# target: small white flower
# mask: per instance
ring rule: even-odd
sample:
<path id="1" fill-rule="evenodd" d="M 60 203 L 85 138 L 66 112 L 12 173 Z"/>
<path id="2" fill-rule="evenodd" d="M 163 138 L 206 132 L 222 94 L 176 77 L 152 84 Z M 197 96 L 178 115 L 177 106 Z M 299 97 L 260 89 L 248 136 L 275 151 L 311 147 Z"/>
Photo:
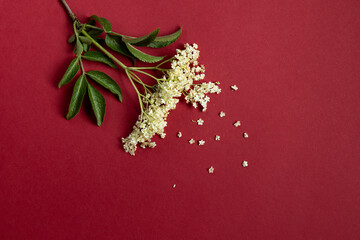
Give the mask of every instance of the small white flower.
<path id="1" fill-rule="evenodd" d="M 160 136 L 160 138 L 164 139 L 166 137 L 166 133 L 161 133 Z"/>
<path id="2" fill-rule="evenodd" d="M 174 189 L 176 186 L 176 184 L 174 184 L 173 187 Z"/>
<path id="3" fill-rule="evenodd" d="M 205 144 L 205 141 L 204 140 L 200 140 L 198 143 L 199 146 L 201 146 Z"/>
<path id="4" fill-rule="evenodd" d="M 233 91 L 237 91 L 238 89 L 239 88 L 235 85 L 234 85 L 230 87 Z"/>
<path id="5" fill-rule="evenodd" d="M 221 111 L 219 114 L 220 117 L 225 117 L 225 112 Z"/>
<path id="6" fill-rule="evenodd" d="M 216 141 L 220 141 L 220 136 L 218 135 L 216 135 L 215 138 Z"/>
<path id="7" fill-rule="evenodd" d="M 220 82 L 218 81 L 215 82 L 216 85 L 220 85 Z"/>
<path id="8" fill-rule="evenodd" d="M 182 137 L 182 133 L 180 132 L 178 132 L 177 135 L 178 138 L 181 138 Z"/>
<path id="9" fill-rule="evenodd" d="M 243 167 L 247 167 L 248 166 L 248 162 L 247 161 L 243 161 L 242 164 Z"/>
<path id="10" fill-rule="evenodd" d="M 210 174 L 214 173 L 214 167 L 212 165 L 208 170 L 208 171 Z"/>
<path id="11" fill-rule="evenodd" d="M 236 127 L 239 127 L 241 125 L 240 121 L 238 121 L 234 123 L 235 128 Z"/>
<path id="12" fill-rule="evenodd" d="M 248 138 L 249 137 L 247 133 L 245 132 L 244 131 L 243 136 L 244 138 Z"/>
<path id="13" fill-rule="evenodd" d="M 153 148 L 157 145 L 156 144 L 155 142 L 151 142 L 147 144 L 148 147 Z"/>
<path id="14" fill-rule="evenodd" d="M 194 139 L 190 139 L 189 142 L 189 144 L 194 144 L 195 142 L 195 140 Z"/>
<path id="15" fill-rule="evenodd" d="M 200 117 L 197 121 L 198 126 L 199 125 L 203 125 L 204 121 L 204 119 L 203 121 Z"/>

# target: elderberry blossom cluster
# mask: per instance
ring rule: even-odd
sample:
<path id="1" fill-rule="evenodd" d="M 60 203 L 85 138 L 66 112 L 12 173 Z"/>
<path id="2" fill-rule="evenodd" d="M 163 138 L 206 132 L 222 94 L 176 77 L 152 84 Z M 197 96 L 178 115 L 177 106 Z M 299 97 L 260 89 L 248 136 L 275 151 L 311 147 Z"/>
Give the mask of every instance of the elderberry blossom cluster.
<path id="1" fill-rule="evenodd" d="M 138 145 L 143 148 L 147 147 L 154 148 L 157 144 L 150 139 L 156 134 L 165 137 L 164 129 L 167 125 L 166 119 L 170 111 L 175 109 L 180 97 L 183 93 L 187 96 L 186 101 L 194 104 L 199 103 L 206 111 L 206 104 L 210 100 L 204 93 L 220 93 L 221 90 L 214 84 L 208 84 L 194 85 L 194 81 L 204 80 L 205 76 L 205 70 L 204 66 L 199 66 L 198 62 L 199 52 L 197 44 L 190 45 L 185 43 L 185 50 L 176 50 L 177 54 L 173 58 L 170 69 L 165 72 L 163 78 L 158 81 L 154 91 L 145 95 L 141 100 L 145 107 L 142 112 L 133 128 L 133 130 L 128 137 L 122 139 L 124 150 L 134 156 Z"/>
<path id="2" fill-rule="evenodd" d="M 221 90 L 217 85 L 211 82 L 207 82 L 199 85 L 195 85 L 189 92 L 185 99 L 187 103 L 192 103 L 193 108 L 197 108 L 199 103 L 202 107 L 202 111 L 206 111 L 207 107 L 207 103 L 210 101 L 210 97 L 205 94 L 211 93 L 215 93 L 220 94 Z"/>

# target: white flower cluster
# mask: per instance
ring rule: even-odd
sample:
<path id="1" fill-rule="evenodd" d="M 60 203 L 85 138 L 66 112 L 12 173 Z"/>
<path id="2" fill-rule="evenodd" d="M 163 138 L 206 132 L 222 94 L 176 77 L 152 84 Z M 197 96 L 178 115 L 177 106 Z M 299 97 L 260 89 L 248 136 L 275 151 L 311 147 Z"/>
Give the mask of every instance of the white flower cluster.
<path id="1" fill-rule="evenodd" d="M 190 45 L 185 43 L 185 49 L 181 50 L 177 49 L 177 53 L 171 63 L 171 68 L 167 71 L 162 79 L 158 83 L 154 92 L 146 94 L 142 100 L 146 108 L 144 108 L 142 113 L 139 117 L 132 131 L 128 137 L 122 139 L 124 150 L 134 156 L 138 144 L 143 148 L 148 147 L 152 148 L 156 146 L 156 143 L 151 141 L 151 138 L 156 134 L 165 137 L 164 129 L 167 125 L 166 120 L 170 110 L 175 109 L 180 97 L 184 91 L 189 91 L 194 81 L 202 80 L 205 77 L 204 72 L 205 70 L 203 66 L 199 66 L 197 60 L 199 57 L 199 52 L 197 44 Z M 212 92 L 208 88 L 204 88 L 206 92 Z M 211 85 L 209 85 L 210 89 L 215 88 Z M 221 92 L 217 88 L 216 92 Z"/>
<path id="2" fill-rule="evenodd" d="M 203 83 L 199 85 L 195 85 L 189 92 L 185 99 L 187 103 L 192 103 L 193 107 L 197 108 L 199 103 L 202 107 L 202 111 L 206 111 L 207 107 L 207 104 L 210 100 L 209 96 L 205 95 L 208 93 L 215 93 L 220 94 L 221 90 L 217 84 L 210 82 L 206 82 L 208 83 Z"/>

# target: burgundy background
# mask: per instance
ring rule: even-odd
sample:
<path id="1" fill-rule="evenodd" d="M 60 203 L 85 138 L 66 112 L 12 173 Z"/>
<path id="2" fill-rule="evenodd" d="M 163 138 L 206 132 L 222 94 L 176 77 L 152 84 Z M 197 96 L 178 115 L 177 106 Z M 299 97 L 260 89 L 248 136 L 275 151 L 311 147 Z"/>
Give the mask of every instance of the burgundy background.
<path id="1" fill-rule="evenodd" d="M 66 42 L 72 31 L 72 26 L 58 1 L 1 1 L 0 115 L 0 239 L 249 239 L 360 239 L 360 197 L 359 170 L 360 150 L 360 93 L 360 2 L 347 0 L 313 0 L 191 1 L 69 0 L 69 4 L 83 22 L 92 14 L 107 17 L 112 23 L 115 31 L 131 35 L 144 35 L 160 26 L 160 34 L 168 34 L 183 26 L 183 34 L 178 42 L 155 53 L 171 55 L 186 42 L 199 44 L 201 52 L 200 62 L 207 67 L 207 81 L 221 81 L 222 94 L 212 96 L 208 111 L 203 113 L 182 103 L 169 115 L 166 140 L 157 139 L 158 146 L 154 149 L 138 150 L 135 158 L 122 151 L 120 138 L 128 135 L 139 112 L 136 96 L 123 73 L 86 62 L 86 70 L 103 69 L 118 82 L 124 92 L 124 103 L 119 103 L 116 98 L 99 87 L 107 102 L 107 110 L 103 127 L 97 127 L 87 100 L 76 119 L 67 122 L 65 117 L 74 82 L 59 89 L 57 85 L 73 56 L 71 46 Z M 206 140 L 205 146 L 200 147 L 186 143 L 191 137 Z M 191 121 L 200 117 L 205 120 L 204 126 L 198 126 Z M 243 123 L 239 129 L 231 125 L 238 119 Z M 233 93 L 229 87 L 235 83 L 240 89 Z M 213 164 L 216 173 L 210 175 L 207 170 Z M 219 111 L 226 111 L 226 118 L 218 118 Z M 240 165 L 246 159 L 250 164 L 246 169 Z M 177 131 L 183 131 L 183 139 L 176 138 Z M 213 140 L 215 134 L 221 135 L 220 143 Z M 249 133 L 249 139 L 241 138 L 244 131 Z"/>

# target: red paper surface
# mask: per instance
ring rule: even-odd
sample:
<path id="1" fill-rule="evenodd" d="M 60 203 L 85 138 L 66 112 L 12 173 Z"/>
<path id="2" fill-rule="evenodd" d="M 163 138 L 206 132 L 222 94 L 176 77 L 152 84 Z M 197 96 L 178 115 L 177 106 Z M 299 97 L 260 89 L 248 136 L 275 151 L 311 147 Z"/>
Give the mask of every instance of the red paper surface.
<path id="1" fill-rule="evenodd" d="M 360 239 L 360 196 L 359 175 L 360 93 L 360 5 L 359 1 L 320 1 L 259 0 L 245 1 L 190 1 L 68 0 L 69 5 L 83 22 L 93 13 L 111 20 L 114 30 L 129 35 L 141 36 L 160 26 L 160 35 L 170 34 L 183 25 L 183 34 L 176 44 L 152 53 L 171 55 L 185 43 L 198 43 L 201 53 L 200 62 L 206 66 L 207 81 L 221 81 L 222 95 L 212 95 L 208 110 L 205 114 L 182 103 L 168 117 L 167 139 L 155 138 L 158 145 L 155 149 L 138 150 L 134 158 L 122 150 L 121 139 L 129 134 L 139 112 L 136 96 L 124 73 L 91 63 L 86 63 L 86 70 L 103 69 L 118 82 L 123 91 L 124 101 L 120 104 L 113 95 L 97 87 L 104 94 L 107 104 L 105 120 L 101 128 L 96 126 L 89 102 L 85 102 L 79 114 L 69 122 L 65 118 L 72 91 L 73 82 L 58 90 L 57 85 L 73 56 L 72 47 L 66 41 L 72 33 L 71 23 L 58 1 L 1 1 L 0 114 L 0 239 L 187 239 Z M 205 146 L 191 145 L 187 142 L 190 138 L 206 140 Z M 191 121 L 201 118 L 205 120 L 204 126 L 198 126 Z M 236 129 L 232 123 L 241 120 L 242 126 Z M 246 169 L 240 165 L 245 159 L 250 164 Z M 240 88 L 235 92 L 229 89 L 234 83 Z M 214 165 L 214 174 L 208 174 L 207 169 Z M 216 134 L 221 135 L 221 141 L 213 141 Z M 225 119 L 218 116 L 220 111 L 226 112 Z M 182 139 L 175 136 L 179 130 L 183 133 Z M 250 134 L 248 140 L 242 137 L 243 132 Z"/>

